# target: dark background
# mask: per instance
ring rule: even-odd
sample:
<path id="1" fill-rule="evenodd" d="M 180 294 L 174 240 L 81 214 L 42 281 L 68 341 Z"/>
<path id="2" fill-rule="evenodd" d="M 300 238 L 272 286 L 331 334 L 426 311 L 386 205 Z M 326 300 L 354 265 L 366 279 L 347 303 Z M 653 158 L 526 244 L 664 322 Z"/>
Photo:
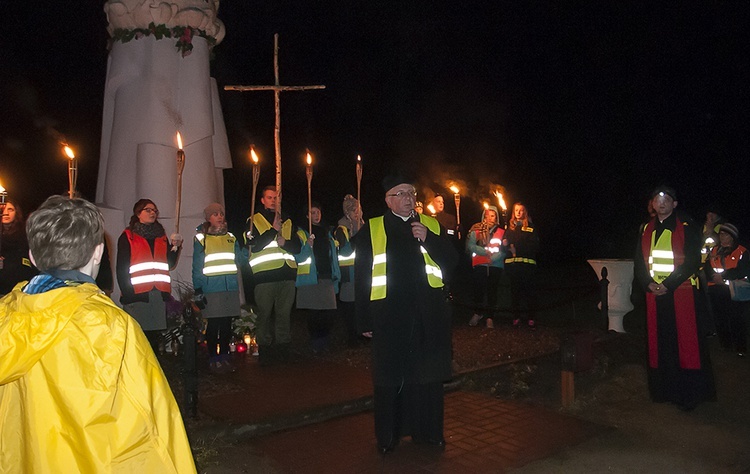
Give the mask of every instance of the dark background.
<path id="1" fill-rule="evenodd" d="M 339 1 L 325 2 L 223 0 L 218 15 L 226 25 L 227 38 L 215 48 L 211 71 L 220 85 L 273 83 L 273 33 L 280 33 L 281 84 L 326 84 L 326 90 L 282 93 L 282 144 L 285 209 L 304 225 L 306 187 L 303 160 L 306 147 L 314 153 L 313 199 L 321 201 L 325 220 L 333 225 L 340 216 L 343 195 L 356 192 L 355 161 L 359 153 L 365 165 L 362 192 L 366 218 L 384 210 L 381 178 L 395 166 L 409 167 L 419 181 L 420 199 L 433 192 L 445 192 L 448 180 L 456 180 L 462 187 L 461 219 L 467 226 L 479 219 L 480 200 L 489 197 L 490 184 L 505 186 L 507 202 L 525 201 L 542 239 L 542 263 L 579 260 L 588 257 L 631 257 L 639 224 L 645 219 L 648 192 L 662 182 L 677 189 L 680 206 L 701 222 L 707 206 L 715 207 L 749 235 L 747 168 L 750 56 L 746 53 L 750 7 L 746 2 L 577 2 L 567 6 L 557 2 Z M 0 31 L 0 181 L 27 211 L 36 207 L 47 195 L 67 191 L 66 163 L 58 143 L 65 138 L 80 156 L 79 190 L 92 200 L 95 196 L 107 51 L 106 19 L 100 2 L 55 2 L 0 0 L 7 23 Z M 239 228 L 250 210 L 251 169 L 245 151 L 253 142 L 262 156 L 261 186 L 273 183 L 273 94 L 269 92 L 222 92 L 221 97 L 235 168 L 225 172 L 227 210 L 232 227 Z M 450 194 L 445 209 L 455 213 Z"/>

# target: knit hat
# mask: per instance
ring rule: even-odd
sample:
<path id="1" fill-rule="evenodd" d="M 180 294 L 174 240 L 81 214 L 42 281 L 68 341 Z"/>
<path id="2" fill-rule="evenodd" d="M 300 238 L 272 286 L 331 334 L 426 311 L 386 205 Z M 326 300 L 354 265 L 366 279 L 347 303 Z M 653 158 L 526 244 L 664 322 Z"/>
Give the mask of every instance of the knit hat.
<path id="1" fill-rule="evenodd" d="M 737 227 L 730 223 L 725 223 L 720 225 L 719 232 L 725 232 L 731 235 L 736 242 L 738 239 L 738 235 L 739 235 Z"/>
<path id="2" fill-rule="evenodd" d="M 490 205 L 483 211 L 482 216 L 483 220 L 484 219 L 484 215 L 487 210 L 491 210 L 495 212 L 496 216 L 496 220 L 499 220 L 500 218 L 500 214 L 497 207 L 492 205 Z"/>
<path id="3" fill-rule="evenodd" d="M 214 202 L 208 205 L 204 210 L 204 217 L 207 222 L 212 214 L 216 213 L 220 213 L 225 214 L 225 210 L 224 206 L 219 203 Z"/>
<path id="4" fill-rule="evenodd" d="M 346 215 L 354 211 L 358 208 L 359 204 L 358 200 L 350 194 L 346 194 L 344 198 L 342 206 L 344 214 Z"/>

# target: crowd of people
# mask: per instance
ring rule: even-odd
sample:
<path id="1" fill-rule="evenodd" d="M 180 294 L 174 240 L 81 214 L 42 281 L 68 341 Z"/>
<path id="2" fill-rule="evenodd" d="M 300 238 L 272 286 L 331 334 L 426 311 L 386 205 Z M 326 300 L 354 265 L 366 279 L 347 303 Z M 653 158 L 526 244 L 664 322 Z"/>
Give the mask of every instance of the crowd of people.
<path id="1" fill-rule="evenodd" d="M 493 328 L 499 311 L 511 309 L 513 327 L 536 328 L 535 316 L 538 233 L 525 204 L 516 202 L 508 216 L 487 204 L 479 222 L 470 227 L 463 240 L 455 217 L 444 212 L 443 196 L 437 195 L 429 207 L 418 201 L 414 181 L 397 174 L 383 179 L 386 214 L 365 220 L 359 201 L 351 195 L 343 196 L 342 216 L 334 227 L 325 224 L 322 205 L 310 203 L 307 229 L 296 226 L 288 215 L 276 211 L 277 191 L 272 185 L 261 190 L 261 209 L 248 219 L 241 238 L 228 231 L 224 205 L 214 202 L 204 208 L 204 220 L 193 236 L 192 275 L 193 301 L 205 320 L 210 372 L 234 372 L 230 356 L 233 319 L 241 314 L 243 266 L 251 269 L 259 365 L 267 367 L 290 360 L 292 308 L 304 311 L 313 353 L 327 349 L 333 326 L 340 320 L 350 346 L 368 342 L 372 352 L 376 440 L 381 454 L 392 452 L 405 435 L 415 442 L 443 448 L 443 383 L 451 378 L 451 280 L 460 258 L 456 248 L 460 244 L 471 259 L 473 327 L 484 320 L 487 328 Z M 4 203 L 0 236 L 0 296 L 7 294 L 0 305 L 0 402 L 0 421 L 31 437 L 40 436 L 39 416 L 22 410 L 28 388 L 60 383 L 79 384 L 88 402 L 63 408 L 66 395 L 54 390 L 34 396 L 34 403 L 48 408 L 52 421 L 45 432 L 59 430 L 70 409 L 82 424 L 109 403 L 119 411 L 112 423 L 123 425 L 116 449 L 87 458 L 81 453 L 97 451 L 96 439 L 74 437 L 50 447 L 49 456 L 96 469 L 108 463 L 140 462 L 144 465 L 180 465 L 174 453 L 185 453 L 184 427 L 168 414 L 178 410 L 154 355 L 167 325 L 167 303 L 173 298 L 171 273 L 182 253 L 183 237 L 176 233 L 169 236 L 160 222 L 158 206 L 150 198 L 136 201 L 130 223 L 117 240 L 116 275 L 122 311 L 94 281 L 107 255 L 99 211 L 86 200 L 51 197 L 25 222 L 18 203 Z M 650 220 L 642 225 L 635 258 L 635 277 L 646 293 L 649 391 L 654 402 L 671 402 L 687 410 L 716 396 L 706 338 L 716 333 L 723 347 L 743 357 L 747 350 L 745 319 L 750 261 L 736 226 L 710 211 L 702 229 L 677 209 L 676 192 L 660 186 L 649 199 Z M 122 415 L 144 409 L 162 408 L 165 417 L 150 418 L 147 422 L 167 426 L 176 437 L 164 442 L 134 432 Z M 80 380 L 59 368 L 58 360 L 74 347 L 74 364 L 107 368 L 108 379 Z M 502 278 L 510 282 L 511 306 L 500 309 L 498 294 Z M 138 391 L 132 398 L 112 400 L 117 389 Z M 123 454 L 136 444 L 143 449 L 137 462 Z M 100 346 L 102 330 L 114 340 L 114 349 Z M 20 461 L 33 468 L 38 459 L 25 458 Z M 16 446 L 19 440 L 10 436 L 3 445 Z M 35 318 L 50 318 L 50 323 L 28 323 Z M 147 453 L 148 442 L 160 445 Z M 0 467 L 9 459 L 0 455 Z"/>

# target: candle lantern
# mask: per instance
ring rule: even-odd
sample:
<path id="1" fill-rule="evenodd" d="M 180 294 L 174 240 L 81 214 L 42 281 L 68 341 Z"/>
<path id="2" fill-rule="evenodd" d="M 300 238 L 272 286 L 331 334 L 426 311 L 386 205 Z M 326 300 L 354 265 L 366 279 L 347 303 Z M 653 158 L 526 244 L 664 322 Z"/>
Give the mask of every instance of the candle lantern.
<path id="1" fill-rule="evenodd" d="M 311 183 L 313 174 L 312 165 L 312 157 L 308 149 L 306 156 L 306 175 L 307 179 L 308 201 L 308 222 L 309 234 L 312 235 L 312 217 L 311 212 L 312 208 L 311 191 Z"/>
<path id="2" fill-rule="evenodd" d="M 77 160 L 74 151 L 68 145 L 64 145 L 63 150 L 65 154 L 68 158 L 68 174 L 69 188 L 68 192 L 70 200 L 73 199 L 75 195 L 75 191 L 77 183 L 78 170 L 77 165 Z"/>

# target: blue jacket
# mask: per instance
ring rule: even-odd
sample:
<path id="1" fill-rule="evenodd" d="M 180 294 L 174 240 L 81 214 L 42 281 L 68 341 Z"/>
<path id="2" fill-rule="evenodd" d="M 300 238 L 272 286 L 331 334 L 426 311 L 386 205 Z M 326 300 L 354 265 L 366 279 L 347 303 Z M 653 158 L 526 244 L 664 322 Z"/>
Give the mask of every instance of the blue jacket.
<path id="1" fill-rule="evenodd" d="M 316 285 L 318 281 L 314 254 L 313 249 L 309 243 L 309 236 L 308 232 L 300 229 L 299 234 L 302 245 L 301 251 L 294 256 L 298 266 L 298 272 L 296 280 L 296 286 Z M 336 246 L 336 242 L 330 232 L 327 232 L 327 239 L 330 246 L 330 261 L 332 272 L 331 278 L 337 293 L 341 275 L 340 268 L 338 262 L 338 255 Z M 309 273 L 305 274 L 300 274 L 300 265 L 309 259 L 311 260 Z"/>
<path id="2" fill-rule="evenodd" d="M 204 293 L 204 294 L 229 291 L 239 291 L 237 274 L 219 275 L 207 276 L 203 274 L 203 270 L 205 259 L 205 249 L 204 244 L 199 241 L 198 238 L 194 238 L 193 253 L 192 278 L 193 286 L 196 293 Z M 235 241 L 234 247 L 235 261 L 239 271 L 240 265 L 243 265 L 248 260 L 247 249 L 239 245 L 238 241 Z M 206 238 L 214 237 L 206 233 Z M 198 233 L 202 230 L 199 226 Z"/>

